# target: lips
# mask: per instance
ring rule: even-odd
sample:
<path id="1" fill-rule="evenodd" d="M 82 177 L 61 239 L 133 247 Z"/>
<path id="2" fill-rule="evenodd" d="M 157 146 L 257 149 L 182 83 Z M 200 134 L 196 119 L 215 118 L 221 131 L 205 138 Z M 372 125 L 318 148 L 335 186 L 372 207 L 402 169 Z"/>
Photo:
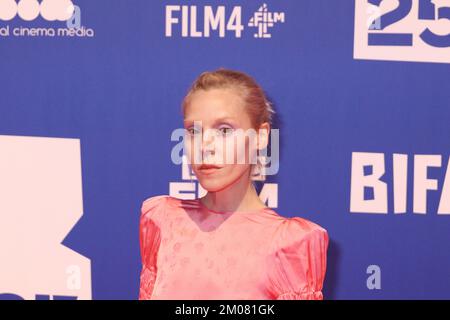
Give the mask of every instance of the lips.
<path id="1" fill-rule="evenodd" d="M 199 168 L 199 170 L 210 169 L 220 169 L 221 167 L 214 165 L 202 164 Z"/>
<path id="2" fill-rule="evenodd" d="M 199 167 L 199 172 L 201 172 L 203 174 L 210 174 L 215 172 L 222 168 L 221 167 L 214 165 L 210 165 L 204 164 Z"/>

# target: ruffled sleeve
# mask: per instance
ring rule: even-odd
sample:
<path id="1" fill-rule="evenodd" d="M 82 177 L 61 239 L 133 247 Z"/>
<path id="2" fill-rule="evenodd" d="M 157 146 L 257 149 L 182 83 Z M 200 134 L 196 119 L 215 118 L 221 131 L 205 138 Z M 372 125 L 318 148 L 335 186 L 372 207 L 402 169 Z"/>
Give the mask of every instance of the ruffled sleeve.
<path id="1" fill-rule="evenodd" d="M 326 230 L 320 226 L 308 220 L 297 217 L 286 219 L 281 225 L 275 238 L 273 249 L 268 260 L 269 288 L 271 296 L 275 299 L 282 300 L 322 300 L 323 296 L 322 289 L 326 271 L 327 252 L 329 239 Z"/>
<path id="2" fill-rule="evenodd" d="M 141 209 L 139 233 L 140 247 L 142 266 L 140 277 L 140 281 L 139 300 L 150 299 L 156 278 L 157 270 L 157 254 L 159 249 L 161 238 L 160 225 L 158 217 L 164 209 L 165 200 L 167 196 L 162 195 L 160 196 L 156 196 L 146 199 L 142 204 Z"/>

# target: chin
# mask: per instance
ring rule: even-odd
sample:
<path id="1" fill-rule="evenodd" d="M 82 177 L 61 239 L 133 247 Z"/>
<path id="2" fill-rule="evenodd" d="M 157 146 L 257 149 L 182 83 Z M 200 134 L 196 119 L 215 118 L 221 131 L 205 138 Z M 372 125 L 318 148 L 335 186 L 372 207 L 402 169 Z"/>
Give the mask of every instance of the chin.
<path id="1" fill-rule="evenodd" d="M 199 181 L 199 182 L 203 189 L 204 189 L 209 192 L 216 192 L 221 190 L 227 187 L 227 184 L 222 183 L 213 181 L 207 181 L 207 179 L 203 179 Z"/>
<path id="2" fill-rule="evenodd" d="M 203 175 L 199 173 L 195 172 L 198 180 L 203 189 L 209 192 L 215 192 L 220 191 L 228 187 L 237 181 L 242 175 L 245 171 L 239 173 L 238 175 L 236 171 L 229 170 L 225 170 L 221 169 L 224 170 L 219 174 Z"/>

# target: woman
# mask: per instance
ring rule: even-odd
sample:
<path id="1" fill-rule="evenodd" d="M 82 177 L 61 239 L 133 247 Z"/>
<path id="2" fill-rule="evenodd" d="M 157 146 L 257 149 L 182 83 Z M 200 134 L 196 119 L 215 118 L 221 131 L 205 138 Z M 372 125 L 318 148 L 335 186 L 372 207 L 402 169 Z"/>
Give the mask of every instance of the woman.
<path id="1" fill-rule="evenodd" d="M 166 195 L 153 196 L 142 203 L 140 226 L 140 238 L 142 266 L 139 299 L 323 299 L 322 289 L 326 268 L 326 254 L 328 246 L 328 233 L 321 226 L 300 217 L 286 218 L 266 206 L 259 198 L 252 180 L 252 175 L 258 168 L 250 158 L 268 146 L 273 110 L 263 91 L 253 78 L 243 73 L 225 69 L 219 69 L 212 72 L 205 72 L 194 82 L 183 102 L 186 153 L 192 169 L 207 194 L 195 200 L 182 200 Z M 259 133 L 255 140 L 245 136 L 245 147 L 237 147 L 237 133 L 253 129 Z M 231 152 L 233 161 L 227 161 Z M 236 161 L 243 158 L 247 161 Z M 249 157 L 245 157 L 246 149 Z"/>

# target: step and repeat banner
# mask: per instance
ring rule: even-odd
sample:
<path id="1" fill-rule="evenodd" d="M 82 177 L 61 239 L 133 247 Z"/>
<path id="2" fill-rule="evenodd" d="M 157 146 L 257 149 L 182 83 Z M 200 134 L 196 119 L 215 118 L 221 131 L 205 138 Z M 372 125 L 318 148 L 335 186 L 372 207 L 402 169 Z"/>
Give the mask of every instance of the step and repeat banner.
<path id="1" fill-rule="evenodd" d="M 200 73 L 222 67 L 249 73 L 263 87 L 276 110 L 275 128 L 280 132 L 279 172 L 257 183 L 261 198 L 282 216 L 298 216 L 314 221 L 328 230 L 330 241 L 324 299 L 450 299 L 450 0 L 226 0 L 153 1 L 61 0 L 0 0 L 0 299 L 137 299 L 139 290 L 140 257 L 139 246 L 139 219 L 142 200 L 161 193 L 191 200 L 205 193 L 185 165 L 171 162 L 172 149 L 179 141 L 171 134 L 182 125 L 181 102 L 191 83 Z"/>

